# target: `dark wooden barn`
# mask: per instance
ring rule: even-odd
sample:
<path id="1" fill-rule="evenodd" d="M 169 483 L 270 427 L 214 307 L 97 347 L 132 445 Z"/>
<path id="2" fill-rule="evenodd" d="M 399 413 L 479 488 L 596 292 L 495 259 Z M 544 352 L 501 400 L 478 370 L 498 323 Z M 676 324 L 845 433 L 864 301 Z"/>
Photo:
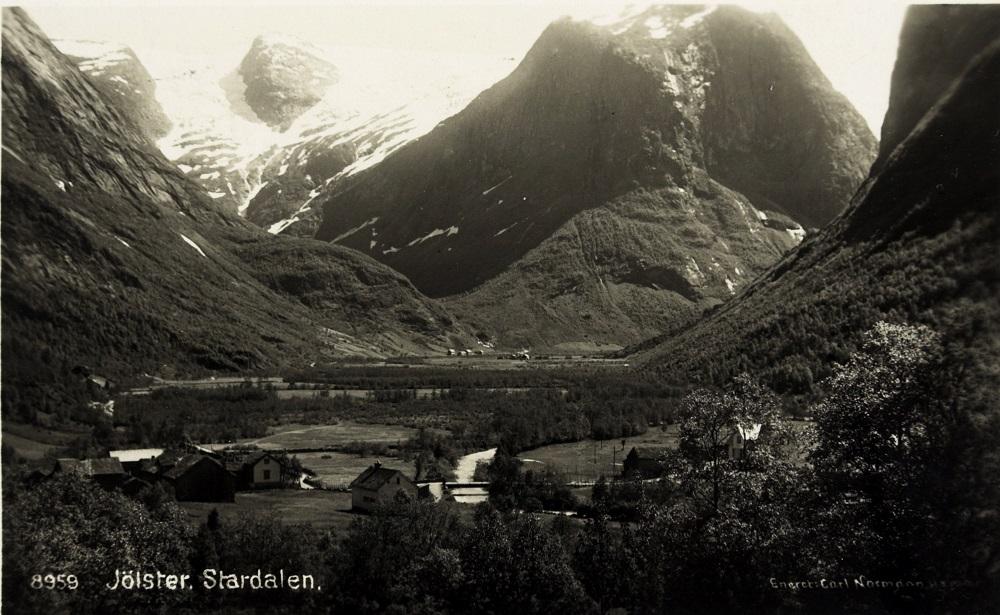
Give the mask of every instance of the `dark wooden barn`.
<path id="1" fill-rule="evenodd" d="M 169 467 L 161 466 L 161 478 L 172 488 L 176 501 L 223 502 L 232 502 L 235 498 L 235 479 L 218 460 L 199 454 L 188 454 L 176 460 Z"/>

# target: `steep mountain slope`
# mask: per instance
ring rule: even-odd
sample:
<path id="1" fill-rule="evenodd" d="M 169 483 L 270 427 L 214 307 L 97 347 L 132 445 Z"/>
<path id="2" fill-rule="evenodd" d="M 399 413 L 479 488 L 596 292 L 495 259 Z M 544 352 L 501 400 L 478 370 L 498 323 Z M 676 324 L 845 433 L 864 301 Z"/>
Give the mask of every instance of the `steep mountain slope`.
<path id="1" fill-rule="evenodd" d="M 754 277 L 803 235 L 802 227 L 823 224 L 844 206 L 875 155 L 875 142 L 863 121 L 844 98 L 834 91 L 792 33 L 776 18 L 734 8 L 656 7 L 607 25 L 562 20 L 549 26 L 514 72 L 426 136 L 400 149 L 372 170 L 340 183 L 327 203 L 317 237 L 360 249 L 405 273 L 421 290 L 435 297 L 470 293 L 453 304 L 487 333 L 512 336 L 519 343 L 547 336 L 552 327 L 576 333 L 579 342 L 620 344 L 635 341 L 728 296 L 741 281 Z M 646 270 L 663 270 L 697 289 L 686 295 L 649 279 Z M 582 247 L 567 252 L 564 238 L 578 234 Z M 682 219 L 697 227 L 687 238 L 677 234 Z M 744 218 L 741 230 L 726 222 Z M 574 296 L 554 294 L 575 287 Z M 606 276 L 618 287 L 608 290 Z"/>
<path id="2" fill-rule="evenodd" d="M 322 51 L 310 49 L 298 41 L 291 41 L 281 36 L 269 35 L 255 38 L 238 71 L 246 87 L 244 94 L 245 101 L 259 118 L 270 126 L 285 130 L 303 112 L 316 104 L 324 97 L 326 89 L 336 81 L 338 74 L 336 67 L 321 58 Z"/>
<path id="3" fill-rule="evenodd" d="M 753 208 L 743 197 L 698 172 L 685 187 L 633 191 L 602 206 L 578 214 L 508 270 L 471 292 L 446 299 L 446 305 L 485 337 L 494 337 L 504 346 L 573 351 L 605 350 L 643 339 L 697 316 L 701 310 L 729 298 L 797 240 L 796 231 L 783 230 L 784 223 Z"/>
<path id="4" fill-rule="evenodd" d="M 675 382 L 723 382 L 739 371 L 751 369 L 780 390 L 803 394 L 828 373 L 832 362 L 843 361 L 866 329 L 879 320 L 917 322 L 933 325 L 952 343 L 982 354 L 976 368 L 996 382 L 996 357 L 1000 347 L 1000 167 L 1000 79 L 1000 9 L 994 6 L 960 7 L 923 6 L 910 8 L 905 24 L 893 84 L 882 156 L 844 214 L 783 259 L 773 270 L 695 326 L 644 346 L 637 358 Z M 943 29 L 968 34 L 939 47 L 934 46 Z"/>
<path id="5" fill-rule="evenodd" d="M 76 63 L 78 68 L 88 76 L 97 89 L 109 99 L 147 138 L 154 140 L 165 136 L 171 128 L 171 123 L 156 98 L 156 83 L 131 48 L 101 42 L 74 40 L 58 40 L 53 42 L 63 53 Z"/>
<path id="6" fill-rule="evenodd" d="M 5 392 L 43 387 L 64 377 L 79 363 L 107 375 L 132 375 L 143 372 L 259 369 L 354 354 L 374 356 L 420 346 L 453 344 L 448 336 L 458 330 L 445 312 L 415 291 L 405 279 L 369 258 L 317 242 L 274 238 L 216 205 L 159 153 L 64 55 L 60 54 L 21 9 L 3 10 L 3 372 Z M 290 283 L 284 269 L 293 269 L 300 283 Z M 355 322 L 355 313 L 367 312 L 367 320 Z"/>

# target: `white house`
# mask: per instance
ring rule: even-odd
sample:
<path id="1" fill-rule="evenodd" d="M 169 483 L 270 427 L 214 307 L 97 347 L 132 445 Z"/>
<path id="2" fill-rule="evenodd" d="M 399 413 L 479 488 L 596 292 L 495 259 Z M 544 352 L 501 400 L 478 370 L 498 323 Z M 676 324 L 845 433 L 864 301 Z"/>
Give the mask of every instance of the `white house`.
<path id="1" fill-rule="evenodd" d="M 380 506 L 392 503 L 399 493 L 411 500 L 416 500 L 418 495 L 417 486 L 399 470 L 384 468 L 377 461 L 359 475 L 350 485 L 352 496 L 352 509 L 371 512 Z"/>
<path id="2" fill-rule="evenodd" d="M 748 426 L 738 424 L 729 437 L 727 444 L 728 457 L 734 460 L 738 460 L 743 458 L 747 450 L 759 437 L 762 427 L 760 423 L 753 423 Z"/>

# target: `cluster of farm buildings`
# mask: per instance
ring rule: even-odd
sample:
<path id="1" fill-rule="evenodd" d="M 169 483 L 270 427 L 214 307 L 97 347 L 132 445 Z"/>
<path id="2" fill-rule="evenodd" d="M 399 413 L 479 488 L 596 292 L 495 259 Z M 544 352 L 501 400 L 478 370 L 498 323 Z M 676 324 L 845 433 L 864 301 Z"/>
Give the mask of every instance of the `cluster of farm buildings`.
<path id="1" fill-rule="evenodd" d="M 153 448 L 111 451 L 108 457 L 83 459 L 62 458 L 57 460 L 49 472 L 36 472 L 34 479 L 43 479 L 65 473 L 85 477 L 107 488 L 120 489 L 126 493 L 135 494 L 156 484 L 162 486 L 179 501 L 232 502 L 236 491 L 280 487 L 297 477 L 291 476 L 285 459 L 268 451 L 260 450 L 226 451 L 219 453 L 193 445 L 180 449 L 169 450 Z"/>
<path id="2" fill-rule="evenodd" d="M 292 469 L 285 455 L 261 449 L 230 449 L 214 451 L 195 445 L 189 445 L 182 449 L 170 450 L 152 448 L 111 451 L 108 457 L 84 459 L 59 458 L 49 472 L 36 471 L 30 479 L 40 481 L 61 474 L 71 474 L 91 480 L 105 488 L 116 489 L 134 495 L 154 485 L 160 485 L 178 501 L 211 502 L 233 502 L 237 491 L 291 487 L 299 488 L 304 477 L 299 471 Z M 372 511 L 401 497 L 411 500 L 436 497 L 427 483 L 419 485 L 399 470 L 385 467 L 376 461 L 350 483 L 353 509 L 365 511 Z M 657 478 L 664 474 L 663 462 L 667 449 L 633 447 L 623 460 L 623 476 L 629 478 Z M 730 459 L 740 460 L 754 445 L 760 434 L 761 425 L 755 424 L 748 427 L 738 426 L 724 443 L 725 455 Z"/>
<path id="3" fill-rule="evenodd" d="M 178 501 L 207 502 L 234 502 L 236 492 L 287 487 L 300 488 L 301 473 L 290 469 L 287 456 L 264 450 L 226 450 L 217 452 L 192 444 L 182 449 L 170 450 L 153 448 L 110 451 L 109 457 L 82 459 L 62 458 L 57 460 L 49 471 L 36 470 L 29 480 L 40 481 L 62 474 L 70 474 L 90 480 L 108 489 L 118 489 L 133 496 L 158 483 Z M 417 485 L 401 471 L 387 468 L 376 462 L 360 474 L 350 485 L 353 508 L 370 511 L 401 496 L 413 500 L 423 495 Z"/>

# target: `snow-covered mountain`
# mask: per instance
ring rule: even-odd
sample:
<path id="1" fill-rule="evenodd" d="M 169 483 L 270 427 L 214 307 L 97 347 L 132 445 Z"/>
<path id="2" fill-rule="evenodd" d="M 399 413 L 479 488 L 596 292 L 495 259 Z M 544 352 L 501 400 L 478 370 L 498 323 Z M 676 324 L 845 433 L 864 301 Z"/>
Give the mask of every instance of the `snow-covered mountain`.
<path id="1" fill-rule="evenodd" d="M 401 146 L 426 133 L 469 103 L 477 94 L 505 76 L 515 66 L 515 58 L 464 54 L 460 57 L 386 49 L 314 46 L 283 35 L 266 35 L 241 49 L 222 55 L 174 49 L 141 58 L 157 84 L 156 96 L 173 125 L 172 130 L 157 141 L 162 152 L 192 179 L 203 185 L 211 198 L 275 233 L 311 235 L 320 220 L 312 202 L 338 180 L 373 166 Z M 309 92 L 322 94 L 314 105 L 293 104 L 295 112 L 263 111 L 262 95 L 246 84 L 250 64 L 260 67 L 263 47 L 271 50 L 268 59 L 287 68 L 294 64 L 307 73 L 303 79 L 314 85 Z M 272 121 L 282 113 L 290 114 L 283 124 Z M 308 56 L 309 63 L 297 62 Z"/>

